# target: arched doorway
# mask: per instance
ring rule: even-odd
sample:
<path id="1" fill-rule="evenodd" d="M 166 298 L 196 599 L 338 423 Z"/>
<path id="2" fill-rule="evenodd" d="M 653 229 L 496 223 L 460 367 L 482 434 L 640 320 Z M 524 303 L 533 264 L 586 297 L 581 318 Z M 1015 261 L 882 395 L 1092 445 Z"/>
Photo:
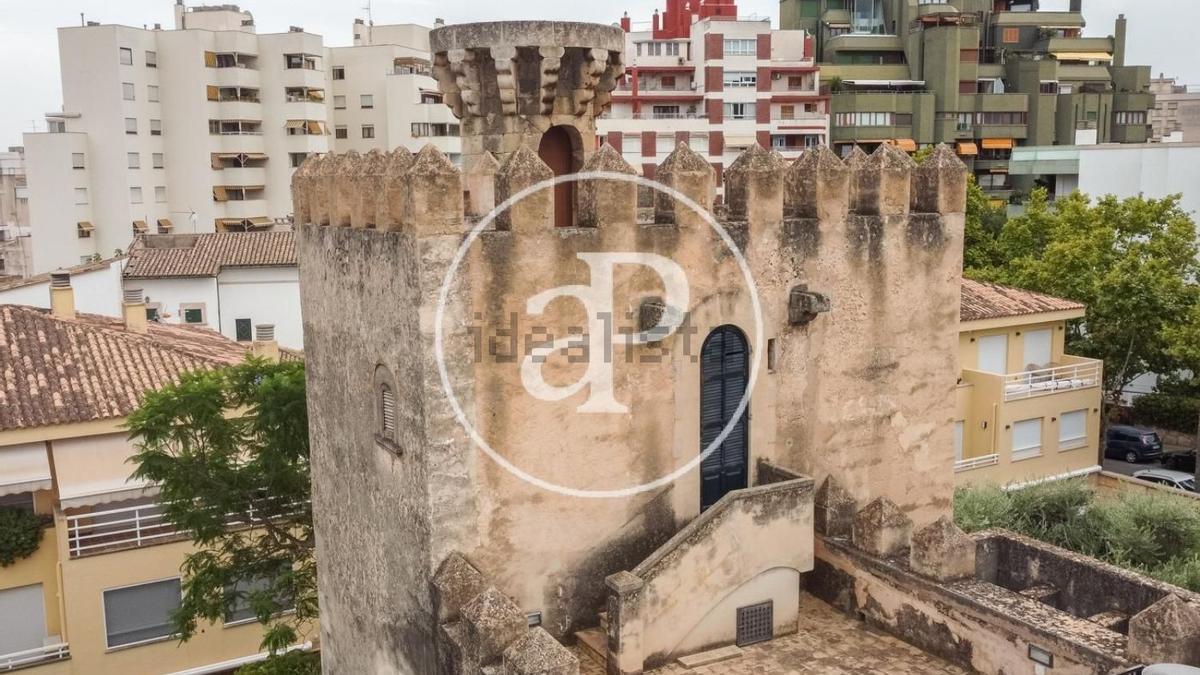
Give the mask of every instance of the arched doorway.
<path id="1" fill-rule="evenodd" d="M 560 125 L 552 127 L 544 133 L 540 141 L 538 152 L 539 157 L 546 163 L 556 176 L 573 173 L 578 170 L 576 156 L 578 148 L 575 139 L 577 132 L 572 128 Z M 569 227 L 574 225 L 574 203 L 575 183 L 560 183 L 554 187 L 554 226 L 559 227 Z"/>
<path id="2" fill-rule="evenodd" d="M 713 329 L 703 344 L 700 363 L 700 449 L 701 453 L 716 438 L 733 417 L 748 385 L 749 373 L 749 357 L 747 341 L 741 330 L 730 324 Z M 702 512 L 730 491 L 748 486 L 749 405 L 723 442 L 700 464 L 700 506 Z"/>

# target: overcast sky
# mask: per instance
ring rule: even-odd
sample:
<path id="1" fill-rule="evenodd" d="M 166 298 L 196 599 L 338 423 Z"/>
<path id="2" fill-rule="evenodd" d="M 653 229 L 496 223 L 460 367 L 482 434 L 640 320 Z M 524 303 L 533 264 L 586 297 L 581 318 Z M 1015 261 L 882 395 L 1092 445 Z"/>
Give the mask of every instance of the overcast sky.
<path id="1" fill-rule="evenodd" d="M 56 34 L 58 26 L 78 25 L 81 11 L 87 20 L 137 26 L 158 22 L 168 27 L 173 24 L 173 0 L 0 0 L 0 92 L 0 147 L 21 143 L 21 132 L 45 129 L 43 113 L 61 108 L 61 91 Z M 1200 21 L 1200 4 L 1192 0 L 1084 0 L 1084 12 L 1088 22 L 1086 36 L 1111 35 L 1115 16 L 1123 11 L 1130 21 L 1127 57 L 1128 64 L 1150 64 L 1155 75 L 1162 72 L 1188 83 L 1200 84 L 1200 63 L 1191 37 Z M 648 19 L 654 8 L 666 3 L 653 0 L 617 0 L 613 2 L 580 2 L 576 0 L 528 0 L 480 2 L 476 0 L 372 0 L 372 10 L 375 23 L 419 23 L 431 26 L 436 16 L 450 23 L 491 20 L 537 18 L 612 23 L 626 10 L 635 21 Z M 353 18 L 366 16 L 365 0 L 247 0 L 241 6 L 253 12 L 259 32 L 280 32 L 295 24 L 324 37 L 326 46 L 350 45 Z M 777 26 L 778 0 L 739 0 L 739 14 L 769 16 Z M 1066 9 L 1069 0 L 1043 0 L 1043 10 Z"/>

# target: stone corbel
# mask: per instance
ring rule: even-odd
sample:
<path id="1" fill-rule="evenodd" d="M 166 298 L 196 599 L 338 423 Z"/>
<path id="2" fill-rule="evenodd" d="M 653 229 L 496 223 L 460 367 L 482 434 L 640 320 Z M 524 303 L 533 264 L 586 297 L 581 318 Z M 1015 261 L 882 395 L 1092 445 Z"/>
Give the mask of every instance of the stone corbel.
<path id="1" fill-rule="evenodd" d="M 831 308 L 831 302 L 828 297 L 820 293 L 808 290 L 807 284 L 801 284 L 792 288 L 789 294 L 788 309 L 789 325 L 806 325 L 816 318 L 818 314 L 829 312 Z"/>
<path id="2" fill-rule="evenodd" d="M 540 98 L 541 114 L 548 115 L 553 113 L 554 104 L 557 94 L 557 88 L 562 62 L 562 58 L 565 52 L 564 46 L 547 46 L 538 48 L 541 59 Z"/>
<path id="3" fill-rule="evenodd" d="M 515 72 L 517 49 L 511 46 L 496 46 L 490 48 L 490 55 L 494 61 L 497 77 L 498 93 L 503 114 L 508 115 L 515 115 L 517 111 L 517 99 L 518 93 Z"/>

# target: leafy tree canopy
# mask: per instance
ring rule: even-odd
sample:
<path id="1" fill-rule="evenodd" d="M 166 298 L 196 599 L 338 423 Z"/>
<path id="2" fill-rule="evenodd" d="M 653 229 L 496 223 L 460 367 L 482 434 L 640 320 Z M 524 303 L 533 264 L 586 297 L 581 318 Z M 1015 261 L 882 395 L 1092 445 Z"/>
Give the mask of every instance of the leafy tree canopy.
<path id="1" fill-rule="evenodd" d="M 1195 223 L 1180 207 L 1178 195 L 1162 199 L 1102 197 L 1094 202 L 1079 191 L 1049 203 L 1045 189 L 1034 189 L 1024 213 L 996 227 L 993 215 L 981 210 L 980 195 L 969 195 L 965 273 L 969 276 L 1080 301 L 1088 305 L 1085 318 L 1071 326 L 1068 345 L 1072 353 L 1104 360 L 1106 399 L 1116 403 L 1123 388 L 1139 375 L 1149 372 L 1169 372 L 1179 366 L 1179 357 L 1187 350 L 1180 345 L 1200 335 L 1200 312 L 1197 308 L 1197 248 Z"/>
<path id="2" fill-rule="evenodd" d="M 302 362 L 276 363 L 254 358 L 227 369 L 185 373 L 177 384 L 147 393 L 140 408 L 128 417 L 129 429 L 139 448 L 134 476 L 159 484 L 164 518 L 181 531 L 190 532 L 197 549 L 182 564 L 184 599 L 173 619 L 183 641 L 194 635 L 200 622 L 230 621 L 252 616 L 266 627 L 262 648 L 276 652 L 298 642 L 301 633 L 317 615 L 316 588 L 304 371 Z"/>

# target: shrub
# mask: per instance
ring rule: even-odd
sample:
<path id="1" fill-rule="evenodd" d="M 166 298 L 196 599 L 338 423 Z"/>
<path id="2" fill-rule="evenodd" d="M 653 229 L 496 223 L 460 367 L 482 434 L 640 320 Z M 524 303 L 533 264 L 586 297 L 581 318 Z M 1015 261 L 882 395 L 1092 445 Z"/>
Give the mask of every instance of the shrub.
<path id="1" fill-rule="evenodd" d="M 1162 581 L 1196 592 L 1200 592 L 1200 553 L 1187 558 L 1177 558 L 1157 568 L 1148 572 L 1151 576 Z"/>
<path id="2" fill-rule="evenodd" d="M 25 509 L 5 507 L 0 509 L 0 567 L 6 567 L 18 560 L 31 556 L 38 548 L 46 522 L 44 518 Z"/>
<path id="3" fill-rule="evenodd" d="M 1011 507 L 1008 495 L 997 486 L 985 486 L 983 487 L 960 487 L 955 490 L 954 499 L 954 517 L 957 525 L 966 532 L 973 532 L 996 527 L 1011 528 Z"/>
<path id="4" fill-rule="evenodd" d="M 321 663 L 319 653 L 315 652 L 305 652 L 299 650 L 271 656 L 263 661 L 243 666 L 236 671 L 236 675 L 321 675 Z"/>
<path id="5" fill-rule="evenodd" d="M 1133 401 L 1132 417 L 1139 423 L 1186 433 L 1195 433 L 1200 412 L 1200 399 L 1172 394 L 1160 393 L 1153 393 L 1140 396 Z"/>
<path id="6" fill-rule="evenodd" d="M 1191 557 L 1200 553 L 1200 509 L 1182 498 L 1162 495 L 1125 493 L 1119 500 L 1104 507 L 1105 519 L 1104 528 L 1108 558 L 1115 561 L 1126 561 L 1130 564 L 1146 569 L 1154 569 L 1174 560 Z"/>
<path id="7" fill-rule="evenodd" d="M 1012 515 L 1012 528 L 1026 535 L 1060 546 L 1072 548 L 1079 534 L 1076 529 L 1085 527 L 1089 508 L 1094 495 L 1089 486 L 1083 480 L 1060 480 L 1037 484 L 1008 492 Z"/>

